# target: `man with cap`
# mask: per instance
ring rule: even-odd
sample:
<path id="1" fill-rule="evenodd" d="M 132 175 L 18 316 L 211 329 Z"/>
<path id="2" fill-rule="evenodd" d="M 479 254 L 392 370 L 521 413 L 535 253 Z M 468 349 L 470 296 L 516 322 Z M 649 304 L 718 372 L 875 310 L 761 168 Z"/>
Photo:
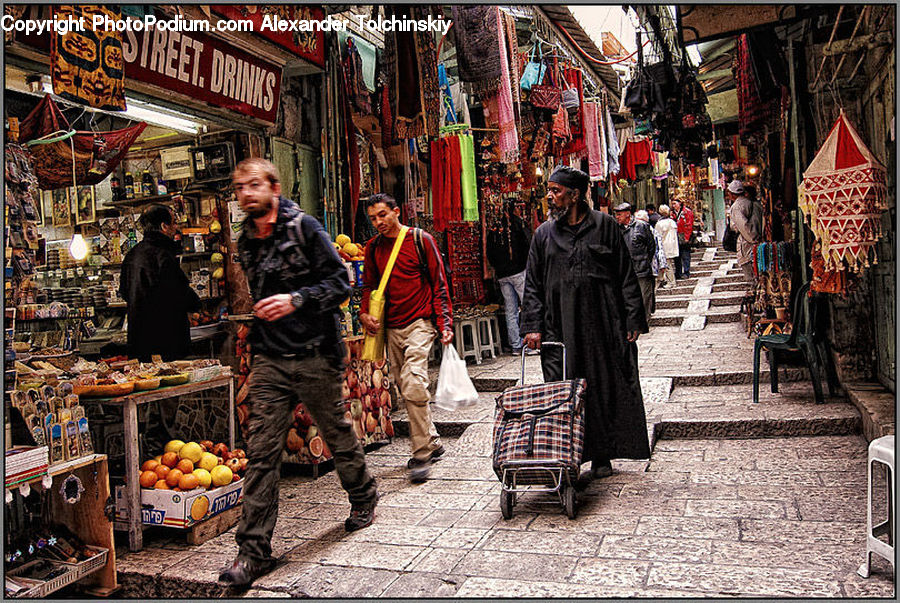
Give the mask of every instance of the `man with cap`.
<path id="1" fill-rule="evenodd" d="M 753 248 L 762 240 L 763 222 L 763 213 L 762 206 L 755 199 L 751 199 L 746 193 L 743 182 L 739 180 L 733 180 L 727 185 L 726 196 L 731 203 L 729 214 L 729 227 L 739 233 L 737 246 L 738 260 L 738 265 L 742 268 L 745 280 L 749 286 L 753 287 L 756 281 L 753 270 Z"/>
<path id="2" fill-rule="evenodd" d="M 623 229 L 623 235 L 629 251 L 640 287 L 645 313 L 648 317 L 652 314 L 653 295 L 655 287 L 655 279 L 652 268 L 652 262 L 657 249 L 654 234 L 649 224 L 635 219 L 632 206 L 628 202 L 623 202 L 614 208 L 616 220 Z"/>
<path id="3" fill-rule="evenodd" d="M 570 167 L 557 167 L 549 178 L 548 201 L 557 217 L 542 224 L 534 233 L 528 257 L 521 329 L 528 347 L 536 350 L 545 340 L 565 343 L 567 359 L 567 378 L 585 378 L 587 382 L 585 413 L 585 461 L 592 461 L 590 477 L 604 477 L 613 473 L 610 460 L 614 458 L 646 459 L 650 454 L 645 415 L 638 373 L 637 342 L 639 334 L 649 331 L 640 287 L 628 249 L 617 221 L 607 214 L 591 209 L 585 198 L 590 178 L 584 172 Z M 562 350 L 549 346 L 540 353 L 545 382 L 562 379 Z"/>

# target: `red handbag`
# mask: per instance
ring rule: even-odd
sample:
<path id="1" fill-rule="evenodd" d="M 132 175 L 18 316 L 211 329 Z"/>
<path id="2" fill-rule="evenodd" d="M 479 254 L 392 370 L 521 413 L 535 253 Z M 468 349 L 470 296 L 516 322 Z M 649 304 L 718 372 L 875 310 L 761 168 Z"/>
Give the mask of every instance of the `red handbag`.
<path id="1" fill-rule="evenodd" d="M 555 81 L 555 69 L 547 69 L 551 74 L 551 85 L 540 84 L 532 86 L 530 91 L 528 101 L 535 107 L 556 111 L 561 106 L 561 97 L 562 93 Z"/>

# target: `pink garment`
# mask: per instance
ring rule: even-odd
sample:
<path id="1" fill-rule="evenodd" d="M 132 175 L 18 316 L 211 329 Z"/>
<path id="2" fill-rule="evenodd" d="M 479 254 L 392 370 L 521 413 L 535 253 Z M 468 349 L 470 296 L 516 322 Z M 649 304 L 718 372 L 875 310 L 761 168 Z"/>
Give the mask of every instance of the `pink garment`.
<path id="1" fill-rule="evenodd" d="M 497 22 L 501 71 L 500 86 L 498 92 L 498 104 L 500 136 L 499 145 L 502 162 L 508 163 L 517 161 L 519 153 L 519 144 L 515 119 L 507 49 L 502 17 L 499 7 L 495 7 Z"/>
<path id="2" fill-rule="evenodd" d="M 591 102 L 589 103 L 584 103 L 585 133 L 585 141 L 587 149 L 589 170 L 589 176 L 591 181 L 600 181 L 604 176 L 604 158 L 602 153 L 599 135 L 598 112 L 598 104 Z"/>

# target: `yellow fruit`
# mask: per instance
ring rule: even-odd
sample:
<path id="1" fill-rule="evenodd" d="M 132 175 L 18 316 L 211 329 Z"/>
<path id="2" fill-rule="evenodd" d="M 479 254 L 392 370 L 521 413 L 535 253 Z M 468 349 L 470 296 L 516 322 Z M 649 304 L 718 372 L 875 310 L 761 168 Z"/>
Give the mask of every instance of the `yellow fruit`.
<path id="1" fill-rule="evenodd" d="M 165 445 L 164 452 L 168 453 L 169 452 L 176 452 L 176 454 L 185 443 L 180 440 L 172 440 Z"/>
<path id="2" fill-rule="evenodd" d="M 211 263 L 215 264 L 219 264 L 223 262 L 224 258 L 223 254 L 219 253 L 220 252 L 216 252 L 212 254 L 210 259 Z"/>
<path id="3" fill-rule="evenodd" d="M 335 238 L 335 243 L 342 248 L 352 241 L 350 237 L 344 234 L 340 234 Z"/>
<path id="4" fill-rule="evenodd" d="M 205 517 L 209 508 L 209 499 L 205 496 L 199 496 L 192 504 L 190 512 L 192 519 L 199 521 Z"/>
<path id="5" fill-rule="evenodd" d="M 359 249 L 357 245 L 351 242 L 349 242 L 343 245 L 341 250 L 349 256 L 352 257 L 359 255 Z"/>
<path id="6" fill-rule="evenodd" d="M 209 488 L 211 481 L 211 476 L 208 470 L 202 468 L 198 468 L 192 472 L 197 478 L 201 487 L 205 488 Z"/>
<path id="7" fill-rule="evenodd" d="M 178 453 L 179 458 L 189 460 L 193 463 L 199 462 L 204 452 L 201 446 L 195 442 L 190 442 L 181 447 Z"/>
<path id="8" fill-rule="evenodd" d="M 225 277 L 224 276 L 224 270 L 222 267 L 217 267 L 213 272 L 212 274 L 212 278 L 216 280 L 220 280 Z"/>
<path id="9" fill-rule="evenodd" d="M 220 233 L 222 228 L 220 223 L 216 220 L 215 220 L 210 224 L 209 228 L 210 232 L 215 234 L 216 233 Z"/>
<path id="10" fill-rule="evenodd" d="M 209 472 L 218 465 L 218 460 L 217 456 L 209 452 L 203 452 L 200 459 L 196 464 L 199 468 Z"/>
<path id="11" fill-rule="evenodd" d="M 233 478 L 233 472 L 226 465 L 217 465 L 211 472 L 211 479 L 214 486 L 218 487 L 226 485 L 232 482 Z"/>

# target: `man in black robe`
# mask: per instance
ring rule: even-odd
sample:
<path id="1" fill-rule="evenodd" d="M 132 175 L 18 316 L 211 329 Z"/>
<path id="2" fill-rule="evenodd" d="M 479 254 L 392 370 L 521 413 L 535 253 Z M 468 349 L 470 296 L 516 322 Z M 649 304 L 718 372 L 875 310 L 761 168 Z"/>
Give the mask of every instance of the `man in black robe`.
<path id="1" fill-rule="evenodd" d="M 638 373 L 637 342 L 638 334 L 649 332 L 640 288 L 628 249 L 616 220 L 607 214 L 590 209 L 585 199 L 589 181 L 588 175 L 576 169 L 562 166 L 553 171 L 548 186 L 548 199 L 557 217 L 542 224 L 534 234 L 527 263 L 522 326 L 526 345 L 535 349 L 544 341 L 561 341 L 566 345 L 568 379 L 583 377 L 587 382 L 585 413 L 585 440 L 584 461 L 592 461 L 590 477 L 604 477 L 612 474 L 611 458 L 647 459 L 650 455 L 646 421 Z M 562 378 L 561 349 L 549 347 L 541 352 L 544 381 L 556 381 Z"/>

